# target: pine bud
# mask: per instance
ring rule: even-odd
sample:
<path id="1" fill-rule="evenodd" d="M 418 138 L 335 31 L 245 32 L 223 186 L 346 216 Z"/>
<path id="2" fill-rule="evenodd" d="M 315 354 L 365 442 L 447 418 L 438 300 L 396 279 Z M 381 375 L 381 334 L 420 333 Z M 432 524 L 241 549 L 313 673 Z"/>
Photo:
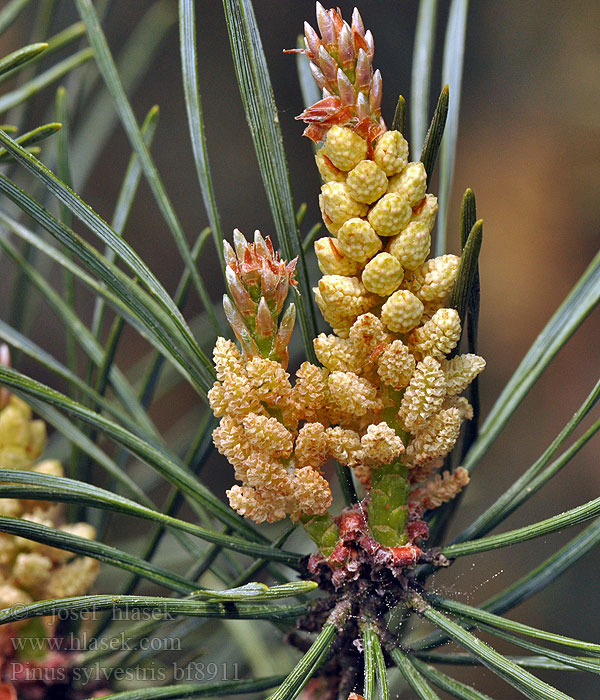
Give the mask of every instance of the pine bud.
<path id="1" fill-rule="evenodd" d="M 418 427 L 424 423 L 428 418 L 441 409 L 446 393 L 446 388 L 444 376 L 438 361 L 432 357 L 427 357 L 418 364 L 403 397 L 400 408 L 399 415 L 410 432 L 415 433 Z"/>
<path id="2" fill-rule="evenodd" d="M 400 340 L 395 340 L 386 346 L 382 353 L 378 356 L 378 366 L 377 371 L 379 376 L 384 383 L 389 385 L 398 391 L 402 389 L 408 385 L 415 369 L 416 362 L 414 357 L 409 351 L 408 347 Z"/>
<path id="3" fill-rule="evenodd" d="M 387 237 L 397 235 L 408 223 L 412 214 L 412 209 L 406 197 L 397 193 L 387 193 L 372 207 L 367 216 L 369 222 L 378 235 Z"/>
<path id="4" fill-rule="evenodd" d="M 449 396 L 459 394 L 466 389 L 476 376 L 485 368 L 486 363 L 483 357 L 470 353 L 457 356 L 450 360 L 442 360 L 441 366 L 444 373 L 447 386 L 447 392 Z"/>
<path id="5" fill-rule="evenodd" d="M 346 178 L 346 173 L 336 168 L 323 149 L 319 149 L 315 155 L 315 160 L 320 174 L 324 182 L 336 181 L 339 182 L 344 182 Z"/>
<path id="6" fill-rule="evenodd" d="M 391 177 L 389 181 L 388 192 L 394 192 L 404 195 L 408 201 L 411 207 L 415 207 L 422 201 L 426 194 L 427 178 L 424 166 L 422 162 L 413 162 L 408 164 L 402 172 Z"/>
<path id="7" fill-rule="evenodd" d="M 415 354 L 426 356 L 430 355 L 438 359 L 442 358 L 454 348 L 460 339 L 461 329 L 460 319 L 458 313 L 455 309 L 444 309 L 437 310 L 432 318 L 422 326 L 413 330 L 408 339 L 409 345 Z"/>
<path id="8" fill-rule="evenodd" d="M 351 218 L 340 227 L 337 233 L 339 248 L 344 255 L 353 260 L 359 263 L 363 263 L 375 255 L 381 249 L 382 245 L 381 240 L 369 222 L 359 218 Z"/>
<path id="9" fill-rule="evenodd" d="M 345 316 L 354 316 L 354 318 L 367 311 L 377 303 L 377 299 L 371 294 L 357 278 L 353 277 L 347 277 L 336 275 L 329 275 L 322 277 L 319 281 L 319 290 L 323 301 L 326 306 L 334 310 L 342 310 Z"/>
<path id="10" fill-rule="evenodd" d="M 341 224 L 354 217 L 359 217 L 364 216 L 367 212 L 367 205 L 356 201 L 351 197 L 348 189 L 345 183 L 333 182 L 328 182 L 323 185 L 321 189 L 322 205 L 324 212 L 334 223 Z"/>
<path id="11" fill-rule="evenodd" d="M 431 194 L 426 194 L 425 198 L 422 201 L 417 207 L 413 209 L 413 214 L 411 218 L 411 221 L 424 223 L 430 233 L 432 232 L 434 227 L 438 210 L 438 198 Z"/>
<path id="12" fill-rule="evenodd" d="M 374 159 L 377 164 L 384 172 L 389 177 L 401 172 L 406 166 L 408 162 L 408 154 L 409 150 L 407 141 L 399 131 L 387 131 L 380 136 L 374 150 Z"/>
<path id="13" fill-rule="evenodd" d="M 431 242 L 431 236 L 425 224 L 411 221 L 402 232 L 390 239 L 387 249 L 390 254 L 395 256 L 404 269 L 413 270 L 422 265 L 429 253 Z"/>
<path id="14" fill-rule="evenodd" d="M 449 254 L 430 259 L 415 269 L 412 274 L 406 276 L 404 286 L 409 289 L 424 302 L 442 302 L 446 301 L 452 290 L 456 277 L 460 260 L 457 256 Z"/>
<path id="15" fill-rule="evenodd" d="M 377 255 L 366 265 L 361 278 L 364 285 L 367 290 L 379 296 L 388 296 L 399 287 L 404 275 L 404 270 L 396 258 L 388 253 L 381 253 Z"/>
<path id="16" fill-rule="evenodd" d="M 357 134 L 347 127 L 337 126 L 332 126 L 328 132 L 324 148 L 325 154 L 331 161 L 335 167 L 342 171 L 350 171 L 361 161 L 365 159 L 367 154 L 367 142 Z"/>
<path id="17" fill-rule="evenodd" d="M 323 275 L 333 274 L 347 276 L 354 276 L 360 271 L 361 267 L 360 263 L 343 254 L 338 240 L 337 244 L 331 237 L 327 237 L 316 240 L 314 244 L 314 248 L 320 270 Z"/>
<path id="18" fill-rule="evenodd" d="M 352 198 L 362 203 L 371 204 L 385 194 L 388 184 L 388 180 L 385 174 L 373 160 L 363 160 L 349 172 L 346 181 L 346 185 L 349 193 Z"/>
<path id="19" fill-rule="evenodd" d="M 407 290 L 400 290 L 393 293 L 385 303 L 382 308 L 381 315 L 381 319 L 385 326 L 391 331 L 395 333 L 406 333 L 417 326 L 423 314 L 423 304 L 416 296 Z"/>

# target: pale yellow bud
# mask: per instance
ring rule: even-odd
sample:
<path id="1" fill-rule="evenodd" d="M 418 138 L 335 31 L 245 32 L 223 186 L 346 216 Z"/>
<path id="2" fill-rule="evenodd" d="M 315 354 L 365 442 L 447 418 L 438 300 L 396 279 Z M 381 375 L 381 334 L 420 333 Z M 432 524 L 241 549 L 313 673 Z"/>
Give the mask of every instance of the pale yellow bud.
<path id="1" fill-rule="evenodd" d="M 60 567 L 52 573 L 45 590 L 45 595 L 49 598 L 58 598 L 82 595 L 88 591 L 98 574 L 99 564 L 97 560 L 87 557 L 80 557 L 67 564 Z"/>
<path id="2" fill-rule="evenodd" d="M 408 347 L 400 340 L 395 340 L 387 346 L 379 356 L 377 372 L 382 381 L 386 384 L 392 386 L 395 390 L 400 390 L 408 385 L 415 369 L 416 362 L 414 357 L 409 351 Z"/>
<path id="3" fill-rule="evenodd" d="M 432 232 L 434 227 L 438 210 L 438 198 L 431 194 L 427 194 L 418 207 L 413 210 L 411 221 L 424 223 L 430 233 Z"/>
<path id="4" fill-rule="evenodd" d="M 403 279 L 404 273 L 402 266 L 394 256 L 384 252 L 377 255 L 371 260 L 366 265 L 361 278 L 364 285 L 367 290 L 379 296 L 388 296 L 398 288 Z"/>
<path id="5" fill-rule="evenodd" d="M 320 515 L 324 514 L 332 503 L 332 497 L 331 490 L 327 481 L 315 470 L 309 466 L 298 469 L 296 469 L 292 481 L 292 487 L 293 495 L 297 502 L 297 506 L 300 510 L 308 515 Z"/>
<path id="6" fill-rule="evenodd" d="M 381 401 L 377 396 L 377 389 L 365 379 L 351 372 L 334 371 L 328 376 L 329 402 L 331 409 L 337 413 L 339 420 L 334 422 L 349 422 L 364 415 L 369 411 L 380 411 L 382 407 Z"/>
<path id="7" fill-rule="evenodd" d="M 321 333 L 313 342 L 315 353 L 319 362 L 329 370 L 336 370 L 358 372 L 362 369 L 367 359 L 366 355 L 356 343 L 349 339 L 340 338 L 334 335 L 328 335 Z"/>
<path id="8" fill-rule="evenodd" d="M 29 431 L 30 419 L 14 405 L 10 404 L 0 412 L 0 445 L 3 447 L 12 446 L 19 447 L 26 449 L 29 443 Z"/>
<path id="9" fill-rule="evenodd" d="M 324 150 L 325 149 L 319 149 L 315 155 L 316 164 L 323 181 L 326 182 L 332 181 L 343 182 L 345 181 L 346 174 L 334 166 L 333 162 L 328 158 Z"/>
<path id="10" fill-rule="evenodd" d="M 231 489 L 227 490 L 226 494 L 229 500 L 230 507 L 241 515 L 249 518 L 258 523 L 266 521 L 273 522 L 286 517 L 286 510 L 281 506 L 285 503 L 283 498 L 280 499 L 279 508 L 274 508 L 269 499 L 264 499 L 253 487 L 234 485 Z"/>
<path id="11" fill-rule="evenodd" d="M 385 326 L 391 331 L 395 333 L 406 333 L 418 325 L 423 313 L 423 303 L 413 294 L 407 290 L 400 290 L 393 293 L 385 303 L 382 308 L 381 315 L 381 319 Z"/>
<path id="12" fill-rule="evenodd" d="M 260 399 L 252 387 L 246 376 L 232 374 L 226 379 L 222 385 L 217 382 L 208 393 L 209 404 L 216 417 L 220 417 L 229 413 L 240 418 L 249 413 L 264 413 L 264 409 L 260 403 Z"/>
<path id="13" fill-rule="evenodd" d="M 382 248 L 382 241 L 368 221 L 358 218 L 352 218 L 345 222 L 339 229 L 337 233 L 339 248 L 347 257 L 359 263 L 363 263 L 372 257 Z"/>
<path id="14" fill-rule="evenodd" d="M 290 456 L 293 448 L 293 438 L 291 433 L 276 418 L 253 414 L 249 414 L 243 418 L 242 422 L 245 432 L 245 437 L 255 449 L 271 457 L 278 458 L 286 458 Z"/>
<path id="15" fill-rule="evenodd" d="M 347 277 L 336 275 L 328 275 L 323 277 L 319 281 L 319 290 L 325 305 L 331 308 L 341 310 L 345 316 L 357 316 L 367 311 L 377 303 L 377 299 L 374 295 L 370 294 L 361 282 L 356 277 Z"/>
<path id="16" fill-rule="evenodd" d="M 0 532 L 0 565 L 8 566 L 13 561 L 18 549 L 17 542 L 17 538 Z"/>
<path id="17" fill-rule="evenodd" d="M 43 555 L 35 553 L 22 553 L 18 554 L 15 560 L 12 571 L 12 575 L 16 581 L 22 586 L 28 589 L 37 588 L 45 584 L 49 579 L 53 565 L 52 561 L 47 557 Z"/>
<path id="18" fill-rule="evenodd" d="M 340 337 L 344 338 L 348 337 L 349 330 L 354 320 L 355 316 L 351 315 L 345 315 L 344 309 L 326 303 L 318 288 L 313 288 L 314 297 L 317 304 L 322 313 L 324 319 L 334 329 L 334 333 Z"/>
<path id="19" fill-rule="evenodd" d="M 222 337 L 218 337 L 213 352 L 213 359 L 215 366 L 217 378 L 221 383 L 232 375 L 243 375 L 243 370 L 242 358 L 239 351 L 235 344 L 230 340 Z"/>
<path id="20" fill-rule="evenodd" d="M 328 231 L 332 236 L 336 236 L 341 224 L 333 222 L 326 212 L 324 206 L 324 200 L 323 195 L 319 195 L 318 202 L 319 200 L 319 206 L 324 224 Z"/>
<path id="21" fill-rule="evenodd" d="M 407 198 L 403 195 L 396 193 L 387 193 L 369 210 L 368 219 L 370 224 L 378 235 L 387 237 L 396 235 L 403 230 L 410 220 L 412 214 L 412 210 Z"/>
<path id="22" fill-rule="evenodd" d="M 323 275 L 336 274 L 334 275 L 352 276 L 356 275 L 361 270 L 361 264 L 355 261 L 342 253 L 340 245 L 335 243 L 332 238 L 328 237 L 316 240 L 314 244 L 314 248 L 320 270 Z"/>
<path id="23" fill-rule="evenodd" d="M 22 414 L 28 421 L 32 419 L 32 415 L 33 413 L 31 407 L 22 399 L 11 393 L 8 405 L 10 406 Z"/>
<path id="24" fill-rule="evenodd" d="M 371 204 L 385 194 L 388 184 L 388 180 L 385 173 L 378 166 L 373 160 L 363 160 L 354 168 L 348 173 L 346 184 L 348 192 L 353 199 L 366 204 Z"/>
<path id="25" fill-rule="evenodd" d="M 10 469 L 18 469 L 25 470 L 30 468 L 31 464 L 31 460 L 26 452 L 25 448 L 14 446 L 8 446 L 0 449 L 0 464 L 1 468 Z"/>
<path id="26" fill-rule="evenodd" d="M 418 363 L 408 386 L 405 391 L 400 407 L 399 416 L 403 421 L 406 427 L 411 433 L 415 433 L 418 427 L 424 423 L 428 418 L 441 409 L 446 393 L 444 375 L 438 361 L 432 357 L 426 357 L 423 361 Z"/>
<path id="27" fill-rule="evenodd" d="M 0 584 L 0 609 L 5 609 L 13 607 L 17 605 L 26 605 L 33 602 L 31 597 L 24 591 L 9 583 Z"/>
<path id="28" fill-rule="evenodd" d="M 411 494 L 411 500 L 416 503 L 419 502 L 424 509 L 434 509 L 456 497 L 469 482 L 469 475 L 467 470 L 462 467 L 459 467 L 452 472 L 445 471 L 442 475 L 438 474 L 423 487 L 416 490 Z"/>
<path id="29" fill-rule="evenodd" d="M 7 517 L 18 517 L 22 514 L 23 510 L 23 505 L 21 500 L 12 498 L 2 498 L 0 501 L 0 516 Z"/>
<path id="30" fill-rule="evenodd" d="M 361 444 L 365 459 L 369 462 L 371 466 L 378 466 L 384 464 L 390 464 L 398 459 L 405 449 L 404 445 L 400 437 L 395 432 L 385 421 L 377 424 L 372 424 L 368 426 L 366 434 L 361 439 Z"/>
<path id="31" fill-rule="evenodd" d="M 422 326 L 413 330 L 408 339 L 408 343 L 414 353 L 423 356 L 430 355 L 439 359 L 443 358 L 456 346 L 460 338 L 461 330 L 460 318 L 456 310 L 443 308 L 437 311 L 432 318 Z"/>
<path id="32" fill-rule="evenodd" d="M 334 125 L 328 131 L 324 148 L 326 154 L 337 169 L 344 171 L 349 171 L 354 167 L 362 160 L 366 158 L 367 150 L 367 142 L 357 134 L 348 128 Z"/>
<path id="33" fill-rule="evenodd" d="M 349 338 L 354 341 L 357 345 L 363 349 L 365 353 L 370 354 L 381 344 L 391 342 L 392 338 L 389 333 L 386 332 L 380 319 L 371 313 L 366 313 L 359 316 L 351 327 L 349 334 Z"/>
<path id="34" fill-rule="evenodd" d="M 292 392 L 292 400 L 298 405 L 302 417 L 309 421 L 315 416 L 326 406 L 326 371 L 308 362 L 304 362 L 297 371 L 296 375 L 297 379 Z"/>
<path id="35" fill-rule="evenodd" d="M 292 390 L 289 380 L 289 375 L 277 361 L 265 359 L 260 357 L 253 357 L 246 365 L 245 369 L 251 386 L 258 396 L 260 400 L 269 404 L 276 405 L 282 404 L 283 400 L 289 398 Z M 261 413 L 264 411 L 255 411 L 255 413 Z"/>
<path id="36" fill-rule="evenodd" d="M 427 183 L 427 177 L 424 166 L 422 162 L 413 162 L 408 164 L 402 172 L 389 179 L 388 192 L 402 194 L 408 201 L 411 207 L 415 207 L 425 198 Z"/>
<path id="37" fill-rule="evenodd" d="M 422 265 L 429 253 L 431 242 L 431 236 L 425 224 L 411 221 L 400 233 L 391 239 L 387 247 L 388 252 L 395 257 L 404 269 L 413 270 Z"/>
<path id="38" fill-rule="evenodd" d="M 55 459 L 48 459 L 42 461 L 35 465 L 32 471 L 42 474 L 50 475 L 51 476 L 64 477 L 64 470 L 62 465 L 60 461 Z"/>
<path id="39" fill-rule="evenodd" d="M 332 457 L 341 464 L 345 466 L 353 466 L 357 464 L 363 455 L 361 443 L 359 435 L 355 431 L 337 426 L 326 430 L 329 447 Z"/>
<path id="40" fill-rule="evenodd" d="M 27 453 L 30 457 L 33 460 L 37 459 L 41 454 L 46 444 L 47 438 L 47 429 L 45 421 L 37 419 L 39 420 L 32 420 L 29 427 L 29 443 L 27 449 Z"/>
<path id="41" fill-rule="evenodd" d="M 406 451 L 406 457 L 411 464 L 417 466 L 433 459 L 445 457 L 453 448 L 459 436 L 462 419 L 460 411 L 456 408 L 447 408 L 433 415 L 417 429 L 414 437 L 410 442 Z"/>
<path id="42" fill-rule="evenodd" d="M 300 467 L 309 466 L 315 469 L 319 469 L 329 458 L 330 452 L 327 435 L 324 426 L 320 423 L 307 423 L 300 429 L 295 443 L 294 454 L 296 465 Z"/>
<path id="43" fill-rule="evenodd" d="M 335 223 L 342 224 L 350 218 L 364 216 L 368 209 L 367 205 L 357 201 L 352 198 L 345 183 L 333 182 L 328 182 L 322 186 L 321 191 L 323 209 L 328 217 Z"/>
<path id="44" fill-rule="evenodd" d="M 84 522 L 77 522 L 64 525 L 60 529 L 61 531 L 81 537 L 86 539 L 93 540 L 96 538 L 96 529 L 91 524 Z"/>
<path id="45" fill-rule="evenodd" d="M 406 276 L 404 285 L 424 302 L 432 302 L 441 303 L 447 300 L 453 288 L 461 258 L 454 255 L 449 254 L 427 260 L 411 274 Z"/>
<path id="46" fill-rule="evenodd" d="M 463 419 L 471 420 L 474 415 L 473 407 L 471 405 L 465 397 L 459 397 L 455 395 L 447 396 L 443 404 L 443 408 L 456 408 L 460 413 Z"/>
<path id="47" fill-rule="evenodd" d="M 250 486 L 261 489 L 265 489 L 277 491 L 281 493 L 285 493 L 289 492 L 289 475 L 286 468 L 278 461 L 264 456 L 259 453 L 252 453 L 245 464 L 245 477 L 244 481 Z"/>
<path id="48" fill-rule="evenodd" d="M 385 173 L 389 177 L 404 170 L 408 162 L 408 155 L 409 149 L 407 141 L 399 131 L 391 130 L 384 133 L 378 140 L 374 150 L 374 159 L 377 164 Z"/>
<path id="49" fill-rule="evenodd" d="M 219 426 L 213 432 L 213 441 L 215 446 L 219 453 L 226 457 L 235 470 L 236 479 L 242 480 L 245 478 L 246 462 L 253 451 L 246 437 L 243 427 L 230 416 L 226 416 L 221 419 Z"/>
<path id="50" fill-rule="evenodd" d="M 448 395 L 454 395 L 459 394 L 466 389 L 472 381 L 485 367 L 486 363 L 483 358 L 475 354 L 469 353 L 457 356 L 450 360 L 442 360 L 441 366 L 444 373 L 446 382 Z"/>

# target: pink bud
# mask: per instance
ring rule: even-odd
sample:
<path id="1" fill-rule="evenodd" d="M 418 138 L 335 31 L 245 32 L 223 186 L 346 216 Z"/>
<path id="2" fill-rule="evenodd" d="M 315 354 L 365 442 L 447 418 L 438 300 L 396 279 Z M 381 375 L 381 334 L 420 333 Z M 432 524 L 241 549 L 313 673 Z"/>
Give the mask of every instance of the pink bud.
<path id="1" fill-rule="evenodd" d="M 324 89 L 324 85 L 326 84 L 326 81 L 322 71 L 320 69 L 315 63 L 311 62 L 310 67 L 313 77 L 318 86 Z"/>
<path id="2" fill-rule="evenodd" d="M 376 115 L 379 111 L 381 106 L 382 94 L 382 78 L 379 69 L 377 69 L 374 74 L 371 82 L 370 99 L 370 105 L 371 111 Z"/>
<path id="3" fill-rule="evenodd" d="M 370 115 L 370 110 L 368 100 L 364 93 L 362 91 L 358 96 L 356 103 L 356 115 L 359 121 L 361 121 L 364 119 L 368 119 Z"/>
<path id="4" fill-rule="evenodd" d="M 273 318 L 264 297 L 261 297 L 256 315 L 255 321 L 257 333 L 264 338 L 268 338 L 273 335 L 274 327 Z"/>
<path id="5" fill-rule="evenodd" d="M 308 22 L 304 23 L 305 42 L 309 58 L 312 60 L 318 55 L 319 49 L 321 43 L 319 38 L 316 32 Z"/>
<path id="6" fill-rule="evenodd" d="M 337 72 L 337 65 L 333 58 L 328 53 L 323 45 L 319 47 L 318 64 L 326 80 L 331 81 L 335 81 Z"/>
<path id="7" fill-rule="evenodd" d="M 223 240 L 223 249 L 224 257 L 226 265 L 234 265 L 237 261 L 235 253 L 232 247 L 227 240 Z"/>
<path id="8" fill-rule="evenodd" d="M 360 35 L 364 37 L 365 31 L 364 25 L 360 13 L 355 6 L 352 13 L 352 29 Z"/>
<path id="9" fill-rule="evenodd" d="M 355 59 L 354 47 L 351 30 L 345 22 L 338 38 L 338 60 L 342 67 L 347 69 L 353 67 Z"/>
<path id="10" fill-rule="evenodd" d="M 318 26 L 321 33 L 323 43 L 328 47 L 335 44 L 335 32 L 333 20 L 327 11 L 323 7 L 320 2 L 316 2 L 316 14 Z"/>
<path id="11" fill-rule="evenodd" d="M 258 253 L 261 255 L 269 256 L 270 252 L 260 231 L 261 230 L 256 229 L 254 233 L 254 243 L 256 247 Z"/>
<path id="12" fill-rule="evenodd" d="M 356 67 L 356 72 L 355 85 L 357 89 L 362 91 L 367 90 L 371 82 L 372 68 L 370 59 L 363 49 L 359 49 Z"/>
<path id="13" fill-rule="evenodd" d="M 372 60 L 374 55 L 374 42 L 373 35 L 369 29 L 364 36 L 365 41 L 368 47 L 368 54 L 370 59 Z"/>
<path id="14" fill-rule="evenodd" d="M 337 73 L 337 82 L 338 90 L 342 105 L 351 105 L 355 103 L 356 96 L 354 88 L 352 84 L 340 67 Z"/>
<path id="15" fill-rule="evenodd" d="M 230 293 L 233 299 L 235 306 L 242 315 L 247 317 L 253 315 L 256 309 L 256 304 L 252 299 L 240 280 L 238 276 L 230 266 L 227 266 L 225 271 L 227 286 Z"/>
<path id="16" fill-rule="evenodd" d="M 233 232 L 233 236 L 234 246 L 237 256 L 240 261 L 243 259 L 244 253 L 247 247 L 247 242 L 240 230 L 236 228 Z"/>
<path id="17" fill-rule="evenodd" d="M 257 346 L 244 323 L 242 317 L 227 295 L 223 296 L 223 306 L 226 318 L 242 347 L 243 352 L 248 356 L 261 356 Z"/>

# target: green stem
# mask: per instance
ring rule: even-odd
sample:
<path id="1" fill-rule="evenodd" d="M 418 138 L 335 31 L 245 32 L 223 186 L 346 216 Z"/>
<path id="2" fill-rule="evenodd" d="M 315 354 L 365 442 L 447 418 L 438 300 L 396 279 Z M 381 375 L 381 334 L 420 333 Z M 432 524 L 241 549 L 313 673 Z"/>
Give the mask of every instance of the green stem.
<path id="1" fill-rule="evenodd" d="M 300 517 L 300 521 L 304 527 L 307 533 L 316 544 L 319 550 L 323 556 L 328 557 L 331 555 L 337 544 L 340 537 L 339 529 L 335 523 L 331 514 L 328 512 L 323 515 L 312 516 L 304 514 Z"/>
<path id="2" fill-rule="evenodd" d="M 408 516 L 408 499 L 409 495 L 408 468 L 398 462 L 388 465 L 384 465 L 374 470 L 372 476 L 371 501 L 369 508 L 368 521 L 371 532 L 377 541 L 386 546 L 395 547 L 404 545 L 408 540 L 407 526 Z"/>

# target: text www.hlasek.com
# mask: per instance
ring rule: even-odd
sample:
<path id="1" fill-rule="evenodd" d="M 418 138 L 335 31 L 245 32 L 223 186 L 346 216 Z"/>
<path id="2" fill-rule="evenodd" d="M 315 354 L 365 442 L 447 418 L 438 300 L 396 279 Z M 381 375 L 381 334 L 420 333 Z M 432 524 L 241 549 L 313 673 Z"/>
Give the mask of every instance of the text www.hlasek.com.
<path id="1" fill-rule="evenodd" d="M 169 638 L 147 637 L 138 638 L 126 636 L 125 631 L 110 638 L 101 638 L 91 637 L 85 632 L 76 636 L 71 633 L 64 637 L 12 637 L 12 644 L 15 651 L 43 651 L 68 652 L 94 651 L 98 650 L 107 651 L 129 651 L 133 650 L 152 651 L 181 651 L 181 641 L 178 637 Z"/>

